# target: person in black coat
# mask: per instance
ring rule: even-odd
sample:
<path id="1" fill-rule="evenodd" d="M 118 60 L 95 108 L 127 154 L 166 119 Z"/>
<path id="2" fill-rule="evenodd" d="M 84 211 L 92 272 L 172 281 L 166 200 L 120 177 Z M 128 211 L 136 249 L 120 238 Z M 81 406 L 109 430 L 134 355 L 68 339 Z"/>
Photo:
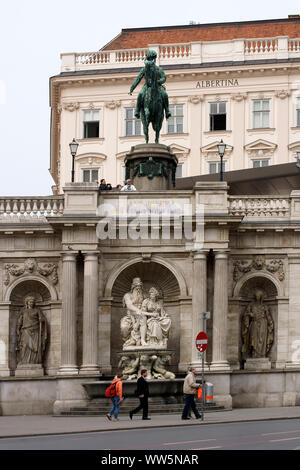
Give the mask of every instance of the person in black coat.
<path id="1" fill-rule="evenodd" d="M 107 187 L 107 185 L 105 179 L 103 179 L 105 178 L 101 179 L 100 184 L 98 190 L 101 191 L 109 189 Z"/>
<path id="2" fill-rule="evenodd" d="M 133 415 L 142 409 L 143 411 L 143 415 L 142 419 L 144 420 L 148 420 L 152 419 L 148 417 L 148 405 L 149 389 L 147 381 L 146 380 L 147 372 L 146 368 L 141 371 L 141 375 L 137 381 L 137 389 L 136 393 L 140 401 L 140 405 L 136 408 L 135 409 L 130 411 L 129 414 L 131 420 L 133 416 Z"/>

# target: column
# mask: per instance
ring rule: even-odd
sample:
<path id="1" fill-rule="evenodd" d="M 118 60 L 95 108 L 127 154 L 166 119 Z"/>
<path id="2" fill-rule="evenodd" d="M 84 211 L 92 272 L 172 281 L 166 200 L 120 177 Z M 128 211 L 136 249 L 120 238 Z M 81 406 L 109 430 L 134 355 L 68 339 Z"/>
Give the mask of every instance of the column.
<path id="1" fill-rule="evenodd" d="M 230 370 L 230 367 L 227 361 L 227 325 L 228 303 L 228 253 L 224 251 L 215 252 L 214 281 L 213 317 L 212 354 L 212 362 L 210 366 L 210 370 Z"/>
<path id="2" fill-rule="evenodd" d="M 207 251 L 194 251 L 193 270 L 193 277 L 192 300 L 192 342 L 191 361 L 197 370 L 202 367 L 200 356 L 195 344 L 195 342 L 197 335 L 202 329 L 202 325 L 201 314 L 207 310 Z"/>
<path id="3" fill-rule="evenodd" d="M 98 276 L 98 252 L 94 251 L 84 253 L 84 283 L 83 306 L 83 358 L 82 365 L 80 369 L 80 374 L 88 374 L 99 373 L 98 356 Z"/>
<path id="4" fill-rule="evenodd" d="M 77 325 L 76 306 L 77 302 L 76 267 L 76 260 L 77 252 L 73 251 L 62 253 L 62 310 L 61 333 L 61 364 L 59 374 L 64 375 L 78 375 L 77 356 Z"/>

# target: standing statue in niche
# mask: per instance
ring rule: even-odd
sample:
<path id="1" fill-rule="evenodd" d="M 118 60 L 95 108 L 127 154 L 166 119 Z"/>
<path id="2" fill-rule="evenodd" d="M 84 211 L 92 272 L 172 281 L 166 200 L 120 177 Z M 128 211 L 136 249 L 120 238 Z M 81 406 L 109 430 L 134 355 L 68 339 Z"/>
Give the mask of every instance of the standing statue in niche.
<path id="1" fill-rule="evenodd" d="M 269 308 L 264 304 L 263 299 L 264 294 L 261 290 L 257 289 L 254 295 L 254 300 L 247 308 L 242 319 L 242 351 L 244 358 L 266 358 L 272 346 L 274 338 L 274 323 Z"/>
<path id="2" fill-rule="evenodd" d="M 17 332 L 17 345 L 16 349 L 17 353 L 17 365 L 34 364 L 42 364 L 43 356 L 45 351 L 47 339 L 47 322 L 45 317 L 40 308 L 36 307 L 36 300 L 34 296 L 30 296 L 25 299 L 25 306 L 20 311 L 17 323 L 16 334 Z"/>
<path id="3" fill-rule="evenodd" d="M 127 308 L 127 314 L 121 320 L 120 326 L 123 342 L 123 349 L 132 348 L 152 347 L 155 349 L 166 349 L 167 345 L 169 332 L 171 325 L 171 320 L 165 311 L 162 303 L 159 299 L 159 291 L 154 287 L 150 288 L 148 297 L 144 298 L 143 291 L 143 285 L 140 278 L 134 278 L 132 282 L 131 291 L 125 294 L 123 298 L 123 306 Z"/>
<path id="4" fill-rule="evenodd" d="M 138 96 L 135 114 L 136 119 L 141 117 L 146 143 L 150 142 L 149 141 L 148 127 L 151 122 L 156 135 L 155 138 L 155 143 L 159 143 L 159 134 L 161 129 L 165 111 L 166 120 L 167 119 L 172 116 L 169 110 L 169 102 L 167 93 L 165 88 L 163 85 L 166 80 L 165 74 L 161 67 L 157 66 L 155 62 L 158 54 L 153 50 L 149 50 L 146 55 L 145 66 L 141 70 L 138 76 L 131 86 L 129 94 L 132 95 L 132 93 L 144 76 L 145 80 L 145 83 Z"/>

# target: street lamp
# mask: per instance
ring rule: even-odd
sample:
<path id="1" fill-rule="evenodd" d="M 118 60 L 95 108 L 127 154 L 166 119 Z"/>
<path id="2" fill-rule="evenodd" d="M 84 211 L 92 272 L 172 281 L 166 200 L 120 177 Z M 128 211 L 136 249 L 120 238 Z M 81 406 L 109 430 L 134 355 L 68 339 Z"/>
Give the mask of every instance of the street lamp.
<path id="1" fill-rule="evenodd" d="M 221 141 L 218 145 L 218 152 L 221 160 L 220 171 L 220 181 L 223 181 L 223 159 L 226 147 L 226 144 L 225 144 L 222 139 Z"/>
<path id="2" fill-rule="evenodd" d="M 297 151 L 297 160 L 296 167 L 300 168 L 300 151 Z"/>
<path id="3" fill-rule="evenodd" d="M 71 181 L 73 184 L 74 180 L 74 162 L 77 151 L 79 145 L 76 141 L 74 137 L 72 141 L 69 145 L 70 149 L 70 150 L 72 157 L 72 176 Z"/>

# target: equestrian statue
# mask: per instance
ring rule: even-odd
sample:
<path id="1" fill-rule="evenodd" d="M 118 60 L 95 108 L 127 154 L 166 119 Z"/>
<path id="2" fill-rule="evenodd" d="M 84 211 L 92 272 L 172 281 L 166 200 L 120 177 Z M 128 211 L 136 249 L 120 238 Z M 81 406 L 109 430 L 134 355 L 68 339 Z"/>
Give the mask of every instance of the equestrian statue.
<path id="1" fill-rule="evenodd" d="M 159 134 L 161 129 L 164 116 L 164 111 L 166 119 L 172 116 L 169 110 L 169 102 L 167 93 L 163 84 L 166 80 L 165 74 L 161 67 L 157 66 L 155 62 L 158 54 L 153 50 L 149 50 L 146 56 L 145 65 L 141 70 L 139 74 L 131 86 L 129 94 L 132 95 L 132 93 L 144 76 L 145 80 L 145 83 L 138 96 L 135 113 L 135 117 L 142 120 L 143 127 L 146 143 L 149 143 L 149 135 L 148 130 L 150 122 L 155 132 L 155 143 L 159 143 Z"/>

